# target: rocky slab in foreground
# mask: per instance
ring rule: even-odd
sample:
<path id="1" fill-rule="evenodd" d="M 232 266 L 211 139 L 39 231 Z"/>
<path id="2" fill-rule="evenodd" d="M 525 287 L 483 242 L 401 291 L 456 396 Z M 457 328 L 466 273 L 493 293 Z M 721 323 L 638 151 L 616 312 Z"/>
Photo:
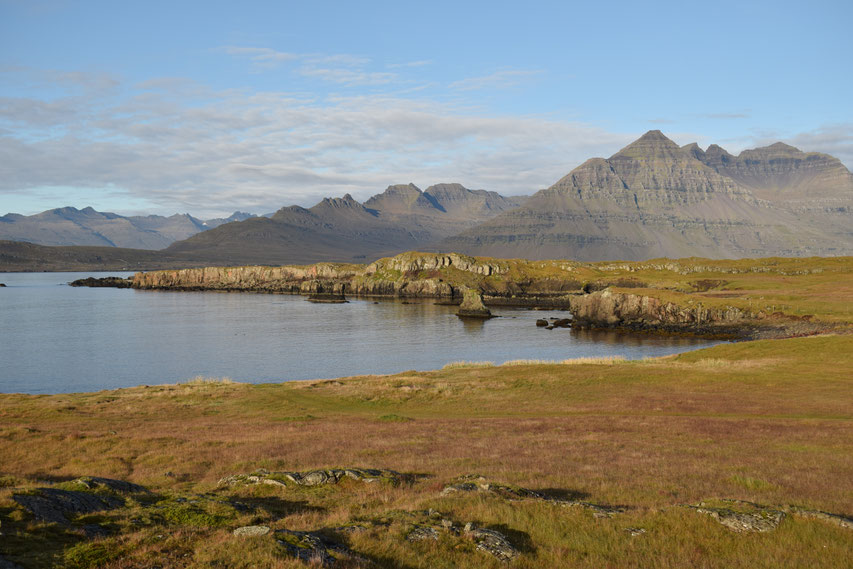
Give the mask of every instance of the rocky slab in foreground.
<path id="1" fill-rule="evenodd" d="M 338 484 L 341 480 L 348 479 L 367 483 L 382 482 L 396 486 L 405 481 L 410 481 L 415 477 L 391 470 L 352 468 L 343 468 L 341 469 L 324 469 L 301 472 L 282 471 L 272 472 L 262 469 L 249 474 L 241 474 L 229 476 L 221 479 L 218 484 L 231 486 L 242 484 L 264 484 L 280 486 L 317 486 Z"/>

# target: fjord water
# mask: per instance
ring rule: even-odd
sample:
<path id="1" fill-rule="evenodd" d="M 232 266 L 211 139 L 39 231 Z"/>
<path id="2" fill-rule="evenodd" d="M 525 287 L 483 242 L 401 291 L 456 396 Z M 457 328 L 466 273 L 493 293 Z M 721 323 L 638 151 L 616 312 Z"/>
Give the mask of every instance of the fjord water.
<path id="1" fill-rule="evenodd" d="M 300 296 L 241 293 L 142 291 L 128 289 L 68 287 L 66 282 L 89 276 L 129 275 L 129 273 L 0 273 L 0 315 L 0 393 L 64 393 L 179 382 L 200 376 L 258 383 L 435 369 L 454 361 L 490 361 L 498 363 L 516 359 L 558 360 L 581 357 L 623 356 L 631 358 L 666 355 L 712 344 L 709 340 L 602 333 L 580 333 L 562 329 L 549 331 L 535 327 L 536 318 L 566 316 L 565 312 L 501 308 L 492 311 L 501 317 L 483 322 L 460 320 L 453 314 L 457 307 L 435 305 L 432 300 L 409 303 L 354 299 L 349 304 L 312 304 Z"/>

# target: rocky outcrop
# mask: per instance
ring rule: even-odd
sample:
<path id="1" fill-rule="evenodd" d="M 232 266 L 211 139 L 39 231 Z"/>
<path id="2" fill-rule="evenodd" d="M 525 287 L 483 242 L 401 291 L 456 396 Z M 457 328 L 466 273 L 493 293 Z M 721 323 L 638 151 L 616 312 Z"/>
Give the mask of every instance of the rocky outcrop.
<path id="1" fill-rule="evenodd" d="M 301 472 L 284 471 L 272 472 L 262 469 L 256 471 L 250 474 L 241 474 L 229 476 L 221 479 L 218 484 L 230 486 L 245 484 L 250 485 L 263 484 L 277 486 L 318 486 L 338 484 L 341 480 L 348 479 L 368 483 L 382 482 L 395 486 L 403 482 L 413 480 L 413 476 L 400 473 L 393 470 L 353 468 L 345 468 L 341 469 L 326 469 Z"/>
<path id="2" fill-rule="evenodd" d="M 651 330 L 703 333 L 731 333 L 738 324 L 753 318 L 752 314 L 730 306 L 723 308 L 708 308 L 698 304 L 694 306 L 686 307 L 645 295 L 616 292 L 607 289 L 585 295 L 575 296 L 570 299 L 570 305 L 573 317 L 572 326 L 579 328 L 618 328 L 642 331 Z"/>
<path id="3" fill-rule="evenodd" d="M 334 567 L 339 561 L 348 562 L 367 563 L 366 559 L 354 552 L 346 546 L 318 532 L 311 532 L 293 531 L 285 529 L 275 530 L 276 541 L 289 555 L 309 564 L 318 564 L 324 567 Z"/>
<path id="4" fill-rule="evenodd" d="M 493 260 L 487 262 L 481 261 L 473 257 L 456 253 L 442 254 L 418 253 L 404 253 L 393 257 L 377 261 L 367 266 L 364 274 L 371 275 L 388 271 L 396 271 L 406 274 L 410 274 L 452 267 L 459 270 L 485 276 L 506 273 L 508 264 Z"/>
<path id="5" fill-rule="evenodd" d="M 722 525 L 736 532 L 767 532 L 775 530 L 786 516 L 784 511 L 764 507 L 754 503 L 737 500 L 724 500 L 733 506 L 740 509 L 738 510 L 728 507 L 714 507 L 701 503 L 696 506 L 688 506 L 699 513 L 708 515 Z"/>
<path id="6" fill-rule="evenodd" d="M 486 319 L 492 317 L 491 311 L 487 308 L 483 302 L 483 295 L 479 290 L 465 288 L 462 302 L 456 314 L 460 317 L 467 318 L 477 318 Z"/>
<path id="7" fill-rule="evenodd" d="M 99 278 L 89 277 L 83 279 L 79 279 L 69 282 L 68 285 L 74 287 L 97 287 L 124 288 L 131 288 L 133 284 L 132 278 L 112 277 L 103 277 Z"/>

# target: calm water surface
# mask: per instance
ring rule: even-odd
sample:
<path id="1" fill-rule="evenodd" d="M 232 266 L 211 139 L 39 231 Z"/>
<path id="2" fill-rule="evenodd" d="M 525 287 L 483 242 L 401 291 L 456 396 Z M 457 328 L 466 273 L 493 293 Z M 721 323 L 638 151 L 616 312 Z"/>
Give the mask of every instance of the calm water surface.
<path id="1" fill-rule="evenodd" d="M 131 273 L 0 273 L 0 281 L 8 286 L 0 289 L 0 392 L 51 393 L 92 391 L 147 384 L 173 383 L 197 377 L 224 377 L 247 382 L 270 382 L 435 369 L 455 360 L 501 362 L 516 359 L 560 359 L 617 355 L 633 358 L 670 354 L 716 343 L 697 339 L 650 337 L 608 333 L 583 333 L 560 329 L 548 331 L 534 327 L 537 317 L 566 317 L 566 312 L 499 309 L 492 311 L 501 317 L 482 322 L 459 320 L 453 313 L 456 307 L 438 306 L 429 301 L 406 304 L 396 301 L 352 300 L 347 304 L 312 304 L 300 296 L 236 293 L 142 291 L 106 288 L 71 288 L 64 283 L 86 276 L 129 275 Z"/>

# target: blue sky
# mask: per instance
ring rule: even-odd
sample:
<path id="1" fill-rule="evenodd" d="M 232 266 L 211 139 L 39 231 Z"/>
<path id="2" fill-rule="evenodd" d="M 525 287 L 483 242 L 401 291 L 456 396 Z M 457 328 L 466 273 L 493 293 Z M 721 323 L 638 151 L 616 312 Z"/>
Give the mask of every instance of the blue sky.
<path id="1" fill-rule="evenodd" d="M 425 2 L 67 2 L 52 0 L 0 0 L 0 212 L 31 213 L 66 205 L 131 214 L 189 212 L 203 218 L 239 210 L 264 213 L 292 204 L 311 206 L 325 196 L 352 194 L 361 201 L 392 184 L 413 182 L 423 189 L 434 183 L 455 182 L 508 194 L 528 194 L 550 185 L 590 156 L 608 156 L 649 129 L 660 129 L 677 143 L 718 143 L 733 152 L 781 140 L 807 150 L 828 152 L 853 167 L 853 33 L 853 3 L 848 1 L 691 3 L 687 2 Z"/>

